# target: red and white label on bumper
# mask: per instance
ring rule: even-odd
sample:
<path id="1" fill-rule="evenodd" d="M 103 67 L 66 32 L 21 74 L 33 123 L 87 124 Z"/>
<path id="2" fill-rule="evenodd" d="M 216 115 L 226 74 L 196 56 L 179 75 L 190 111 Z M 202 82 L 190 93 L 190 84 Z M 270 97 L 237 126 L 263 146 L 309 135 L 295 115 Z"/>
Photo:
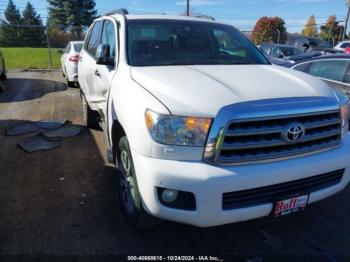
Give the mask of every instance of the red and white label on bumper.
<path id="1" fill-rule="evenodd" d="M 282 200 L 276 203 L 273 213 L 275 217 L 285 216 L 288 215 L 301 211 L 305 209 L 308 203 L 309 197 L 309 195 L 304 195 L 300 196 L 288 199 Z"/>

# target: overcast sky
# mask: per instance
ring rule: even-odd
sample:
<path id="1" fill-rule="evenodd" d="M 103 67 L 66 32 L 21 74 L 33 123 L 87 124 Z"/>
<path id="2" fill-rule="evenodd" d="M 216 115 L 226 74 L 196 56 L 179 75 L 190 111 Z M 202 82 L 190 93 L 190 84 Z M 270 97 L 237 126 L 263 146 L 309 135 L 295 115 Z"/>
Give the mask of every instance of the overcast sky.
<path id="1" fill-rule="evenodd" d="M 324 23 L 329 15 L 336 15 L 339 20 L 344 20 L 346 15 L 346 7 L 345 0 L 190 0 L 193 10 L 207 15 L 214 16 L 217 20 L 232 24 L 238 28 L 244 30 L 252 30 L 257 19 L 262 16 L 281 16 L 286 22 L 287 30 L 292 33 L 301 31 L 308 17 L 313 14 L 316 18 L 317 23 Z M 126 8 L 132 13 L 163 13 L 176 14 L 184 12 L 184 0 L 104 0 L 96 0 L 98 13 L 103 13 L 112 9 L 116 9 L 122 7 Z M 46 0 L 31 0 L 32 3 L 45 21 L 47 17 L 47 4 Z M 14 2 L 21 10 L 25 5 L 27 0 L 14 0 Z M 8 0 L 0 0 L 0 12 L 2 13 L 6 7 Z"/>

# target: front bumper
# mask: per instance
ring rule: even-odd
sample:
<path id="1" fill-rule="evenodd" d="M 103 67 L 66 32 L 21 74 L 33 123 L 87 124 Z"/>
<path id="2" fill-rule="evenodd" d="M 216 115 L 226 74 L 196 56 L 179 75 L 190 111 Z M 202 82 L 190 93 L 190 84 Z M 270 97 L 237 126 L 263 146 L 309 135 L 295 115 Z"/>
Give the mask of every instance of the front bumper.
<path id="1" fill-rule="evenodd" d="M 249 220 L 267 216 L 272 212 L 273 203 L 231 210 L 222 210 L 222 199 L 223 193 L 239 191 L 279 184 L 291 181 L 319 175 L 341 169 L 345 169 L 344 175 L 340 183 L 325 189 L 311 193 L 309 203 L 313 203 L 333 195 L 343 190 L 350 181 L 350 135 L 348 134 L 339 147 L 323 152 L 307 156 L 275 162 L 226 167 L 213 166 L 200 161 L 179 161 L 150 158 L 139 154 L 132 150 L 132 154 L 137 176 L 138 184 L 145 209 L 152 215 L 168 220 L 189 224 L 201 227 L 208 227 Z M 169 208 L 162 205 L 157 196 L 157 187 L 174 189 L 194 193 L 196 201 L 196 211 L 189 211 Z"/>

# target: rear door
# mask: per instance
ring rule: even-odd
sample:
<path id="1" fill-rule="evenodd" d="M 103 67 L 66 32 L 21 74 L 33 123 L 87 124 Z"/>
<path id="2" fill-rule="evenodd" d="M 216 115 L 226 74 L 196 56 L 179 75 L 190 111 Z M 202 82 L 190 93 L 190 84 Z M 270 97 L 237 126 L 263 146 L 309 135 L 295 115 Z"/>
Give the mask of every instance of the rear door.
<path id="1" fill-rule="evenodd" d="M 79 67 L 79 80 L 81 88 L 90 106 L 93 110 L 97 110 L 95 104 L 100 102 L 100 98 L 97 94 L 96 89 L 95 76 L 96 66 L 97 68 L 96 59 L 96 53 L 97 49 L 101 42 L 101 38 L 103 22 L 99 20 L 94 23 L 94 24 L 90 31 L 88 36 L 84 44 L 84 46 L 80 56 Z"/>

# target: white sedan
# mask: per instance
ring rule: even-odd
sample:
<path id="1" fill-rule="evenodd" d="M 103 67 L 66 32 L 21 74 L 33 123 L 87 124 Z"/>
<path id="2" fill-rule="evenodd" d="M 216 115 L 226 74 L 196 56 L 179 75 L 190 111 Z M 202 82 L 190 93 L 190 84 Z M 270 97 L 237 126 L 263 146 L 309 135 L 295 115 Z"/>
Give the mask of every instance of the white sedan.
<path id="1" fill-rule="evenodd" d="M 345 48 L 346 49 L 350 47 L 350 41 L 345 41 L 338 43 L 334 48 L 334 49 L 345 52 Z"/>
<path id="2" fill-rule="evenodd" d="M 69 42 L 63 53 L 61 60 L 63 74 L 67 81 L 68 88 L 69 87 L 74 87 L 78 86 L 78 64 L 80 56 L 80 52 L 81 52 L 83 46 L 83 42 L 81 41 L 72 41 L 70 42 Z"/>

